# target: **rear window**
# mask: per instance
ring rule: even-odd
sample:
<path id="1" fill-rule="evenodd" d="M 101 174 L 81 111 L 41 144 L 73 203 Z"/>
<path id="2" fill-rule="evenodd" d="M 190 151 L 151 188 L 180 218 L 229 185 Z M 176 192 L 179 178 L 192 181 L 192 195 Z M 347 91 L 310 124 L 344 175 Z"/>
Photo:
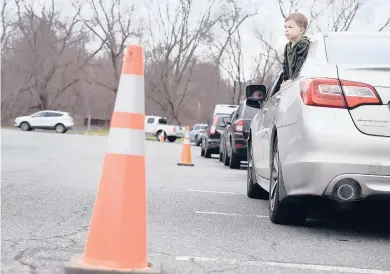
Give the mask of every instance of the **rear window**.
<path id="1" fill-rule="evenodd" d="M 230 117 L 226 115 L 222 116 L 215 116 L 214 120 L 215 119 L 219 119 L 218 120 L 217 128 L 221 128 L 225 126 L 225 122 L 224 124 L 223 119 L 225 117 Z"/>
<path id="2" fill-rule="evenodd" d="M 259 111 L 259 109 L 254 108 L 247 106 L 245 110 L 245 114 L 244 119 L 253 119 L 253 118 Z"/>
<path id="3" fill-rule="evenodd" d="M 326 37 L 325 40 L 328 62 L 332 64 L 342 64 L 346 65 L 365 64 L 390 64 L 390 35 L 366 36 L 362 35 L 358 36 L 345 35 L 347 36 L 334 36 Z"/>

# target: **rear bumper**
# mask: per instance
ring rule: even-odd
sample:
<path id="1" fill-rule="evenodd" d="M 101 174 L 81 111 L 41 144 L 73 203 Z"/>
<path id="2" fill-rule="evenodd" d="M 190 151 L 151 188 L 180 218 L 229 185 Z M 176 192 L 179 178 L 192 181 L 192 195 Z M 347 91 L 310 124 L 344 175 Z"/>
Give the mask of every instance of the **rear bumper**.
<path id="1" fill-rule="evenodd" d="M 209 151 L 213 154 L 219 154 L 220 148 L 220 139 L 208 139 L 207 146 L 208 151 Z"/>
<path id="2" fill-rule="evenodd" d="M 235 138 L 233 142 L 235 143 L 232 146 L 233 153 L 239 157 L 240 159 L 241 160 L 246 161 L 247 159 L 247 140 L 243 138 Z"/>
<path id="3" fill-rule="evenodd" d="M 317 108 L 304 107 L 300 118 L 295 124 L 278 128 L 279 150 L 279 155 L 281 162 L 287 195 L 303 195 L 330 196 L 336 184 L 342 179 L 348 178 L 357 182 L 361 188 L 360 199 L 377 196 L 390 196 L 390 138 L 365 135 L 358 131 L 352 122 L 347 110 L 339 109 Z"/>

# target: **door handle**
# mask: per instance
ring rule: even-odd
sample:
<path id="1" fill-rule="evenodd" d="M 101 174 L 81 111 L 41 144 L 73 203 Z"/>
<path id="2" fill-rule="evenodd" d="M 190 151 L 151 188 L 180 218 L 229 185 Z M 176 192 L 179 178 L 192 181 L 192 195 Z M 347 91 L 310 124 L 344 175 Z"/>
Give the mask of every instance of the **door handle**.
<path id="1" fill-rule="evenodd" d="M 263 108 L 262 113 L 263 113 L 267 112 L 268 108 Z"/>
<path id="2" fill-rule="evenodd" d="M 275 101 L 278 102 L 280 101 L 281 97 L 280 95 L 276 95 L 275 97 Z"/>

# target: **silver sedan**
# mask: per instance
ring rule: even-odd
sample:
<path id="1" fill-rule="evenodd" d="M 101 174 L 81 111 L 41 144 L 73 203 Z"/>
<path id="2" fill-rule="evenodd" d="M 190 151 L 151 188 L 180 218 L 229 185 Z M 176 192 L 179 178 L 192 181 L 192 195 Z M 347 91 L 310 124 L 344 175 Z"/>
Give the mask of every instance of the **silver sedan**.
<path id="1" fill-rule="evenodd" d="M 272 223 L 287 224 L 306 221 L 309 197 L 326 197 L 343 204 L 350 204 L 356 201 L 372 198 L 390 198 L 390 33 L 365 33 L 338 32 L 313 36 L 308 55 L 298 77 L 281 88 L 282 78 L 279 72 L 267 92 L 264 100 L 247 100 L 248 104 L 259 109 L 251 124 L 248 149 L 247 195 L 251 198 L 269 199 L 269 213 Z"/>

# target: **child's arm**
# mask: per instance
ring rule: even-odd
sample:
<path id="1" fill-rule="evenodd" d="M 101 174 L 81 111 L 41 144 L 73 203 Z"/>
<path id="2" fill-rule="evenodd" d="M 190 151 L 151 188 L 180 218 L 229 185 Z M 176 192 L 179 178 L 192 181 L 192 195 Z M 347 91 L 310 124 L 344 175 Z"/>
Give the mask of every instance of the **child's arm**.
<path id="1" fill-rule="evenodd" d="M 283 81 L 287 81 L 289 79 L 288 72 L 288 67 L 287 50 L 287 43 L 284 50 L 284 61 L 283 59 L 282 67 L 283 71 L 282 76 Z"/>
<path id="2" fill-rule="evenodd" d="M 291 76 L 292 79 L 296 78 L 298 75 L 304 62 L 305 62 L 309 49 L 310 41 L 306 40 L 303 40 L 296 45 L 296 57 L 297 55 L 296 61 L 296 65 L 292 75 Z"/>

